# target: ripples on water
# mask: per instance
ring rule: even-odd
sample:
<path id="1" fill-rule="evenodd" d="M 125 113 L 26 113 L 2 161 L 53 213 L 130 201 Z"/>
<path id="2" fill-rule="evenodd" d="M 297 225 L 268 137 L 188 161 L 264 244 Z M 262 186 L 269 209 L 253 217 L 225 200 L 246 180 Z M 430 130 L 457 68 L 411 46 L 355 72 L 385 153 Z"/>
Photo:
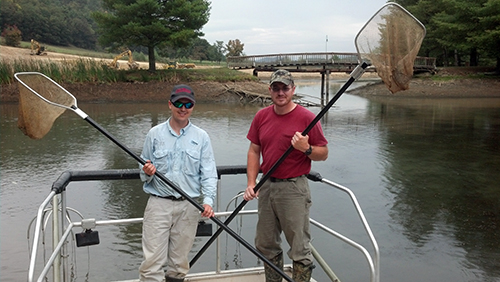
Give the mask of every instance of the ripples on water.
<path id="1" fill-rule="evenodd" d="M 500 101 L 484 99 L 367 99 L 344 94 L 321 121 L 329 143 L 330 155 L 328 161 L 313 163 L 313 168 L 327 178 L 351 188 L 356 194 L 378 241 L 381 252 L 382 281 L 498 281 L 500 260 L 500 188 Z M 73 113 L 66 113 L 57 120 L 49 134 L 41 140 L 30 140 L 16 128 L 17 110 L 16 105 L 1 105 L 1 225 L 1 281 L 20 281 L 25 279 L 28 263 L 26 229 L 38 206 L 47 195 L 53 182 L 65 170 L 84 170 L 137 168 L 137 163 L 109 140 Z M 258 106 L 212 105 L 199 104 L 191 120 L 210 133 L 218 165 L 244 165 L 249 144 L 245 136 Z M 72 183 L 68 186 L 69 206 L 85 213 L 85 217 L 112 219 L 124 217 L 141 217 L 147 200 L 139 181 Z M 89 104 L 79 106 L 118 140 L 139 154 L 146 134 L 150 127 L 166 120 L 169 114 L 165 104 L 125 104 L 109 105 Z M 91 247 L 93 271 L 101 280 L 135 279 L 142 254 L 140 241 L 141 225 L 99 228 L 102 243 L 97 247 Z M 350 202 L 342 193 L 312 183 L 313 202 L 312 217 L 366 245 L 366 238 Z M 335 262 L 334 269 L 343 281 L 367 281 L 365 260 L 358 253 L 313 230 L 314 247 L 329 246 L 331 253 L 323 254 L 327 260 Z M 231 247 L 222 260 L 233 267 L 238 267 L 236 256 L 251 265 L 259 265 L 258 261 L 231 238 L 221 234 L 222 244 Z M 229 177 L 222 196 L 223 206 L 237 193 L 245 189 L 246 179 L 242 177 Z M 253 243 L 255 219 L 245 219 L 241 236 Z M 87 249 L 79 249 L 79 281 L 84 277 L 87 267 Z M 320 85 L 313 83 L 298 87 L 298 92 L 319 96 Z M 204 255 L 195 269 L 213 269 L 212 255 Z M 320 282 L 328 279 L 318 270 L 314 270 Z M 203 239 L 197 239 L 193 252 L 203 244 Z M 332 83 L 332 93 L 341 86 Z M 247 209 L 255 208 L 255 202 L 249 202 Z M 238 231 L 239 224 L 230 227 Z M 319 108 L 311 108 L 317 114 Z"/>

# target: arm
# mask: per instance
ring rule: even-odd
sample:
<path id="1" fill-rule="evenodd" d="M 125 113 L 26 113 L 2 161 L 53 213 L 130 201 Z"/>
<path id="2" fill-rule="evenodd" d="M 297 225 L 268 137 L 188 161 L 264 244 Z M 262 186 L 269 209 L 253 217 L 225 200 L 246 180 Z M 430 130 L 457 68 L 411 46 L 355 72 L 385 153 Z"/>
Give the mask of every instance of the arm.
<path id="1" fill-rule="evenodd" d="M 309 158 L 314 161 L 323 161 L 327 159 L 328 155 L 328 148 L 326 145 L 322 146 L 313 146 L 309 144 L 309 135 L 303 136 L 300 132 L 296 132 L 291 141 L 292 146 L 297 150 L 298 150 L 304 153 L 311 147 L 312 150 L 310 155 L 308 155 Z"/>
<path id="2" fill-rule="evenodd" d="M 312 153 L 308 156 L 311 160 L 316 161 L 324 161 L 327 159 L 328 155 L 328 148 L 325 144 L 325 146 L 311 146 L 312 150 Z"/>
<path id="3" fill-rule="evenodd" d="M 248 151 L 247 158 L 247 188 L 244 194 L 244 199 L 248 201 L 258 196 L 258 191 L 256 195 L 253 190 L 256 184 L 257 176 L 260 170 L 260 146 L 253 143 L 251 143 Z"/>
<path id="4" fill-rule="evenodd" d="M 210 139 L 207 134 L 203 144 L 201 154 L 200 176 L 201 184 L 201 193 L 203 196 L 203 203 L 204 211 L 200 214 L 204 217 L 211 218 L 214 214 L 213 207 L 216 195 L 217 185 L 217 171 L 215 159 Z"/>
<path id="5" fill-rule="evenodd" d="M 143 164 L 139 164 L 140 172 L 140 177 L 141 181 L 149 183 L 153 178 L 154 173 L 155 175 L 156 169 L 154 165 L 153 165 L 151 161 L 153 157 L 152 154 L 152 149 L 151 142 L 149 134 L 147 134 L 143 147 L 143 148 L 141 156 L 142 159 L 146 160 L 146 164 L 142 165 Z"/>

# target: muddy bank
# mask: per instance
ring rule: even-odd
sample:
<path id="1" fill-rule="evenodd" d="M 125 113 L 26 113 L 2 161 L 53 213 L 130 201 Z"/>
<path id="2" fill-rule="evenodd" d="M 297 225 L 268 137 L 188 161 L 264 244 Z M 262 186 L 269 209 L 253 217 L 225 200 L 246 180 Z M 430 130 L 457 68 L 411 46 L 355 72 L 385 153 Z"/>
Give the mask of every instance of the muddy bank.
<path id="1" fill-rule="evenodd" d="M 460 79 L 438 82 L 434 81 L 429 78 L 413 78 L 408 90 L 392 94 L 382 82 L 372 84 L 349 91 L 348 93 L 364 97 L 377 96 L 410 97 L 460 97 L 464 98 L 469 97 L 473 98 L 488 97 L 500 97 L 500 79 Z M 174 83 L 153 81 L 145 83 L 128 83 L 124 82 L 104 84 L 67 84 L 61 85 L 75 96 L 78 102 L 89 103 L 123 102 L 130 103 L 157 102 L 166 102 Z M 239 96 L 228 90 L 243 91 L 264 94 L 268 94 L 268 84 L 263 82 L 230 82 L 226 83 L 212 82 L 185 82 L 179 81 L 175 84 L 186 83 L 194 89 L 198 103 L 244 103 Z M 19 98 L 17 82 L 9 85 L 1 85 L 0 102 L 5 103 L 17 103 Z"/>
<path id="2" fill-rule="evenodd" d="M 167 102 L 170 95 L 170 92 L 174 86 L 174 83 L 153 81 L 145 83 L 127 83 L 123 82 L 106 84 L 61 84 L 64 88 L 74 95 L 78 102 L 89 103 L 123 102 L 128 103 Z M 246 91 L 258 93 L 267 93 L 267 84 L 258 82 L 231 82 L 227 83 L 209 82 L 184 82 L 178 81 L 175 84 L 185 83 L 191 86 L 194 90 L 197 103 L 240 103 L 240 96 L 234 94 L 233 91 Z M 9 85 L 2 85 L 0 96 L 0 102 L 5 103 L 17 103 L 19 95 L 16 83 Z"/>
<path id="3" fill-rule="evenodd" d="M 350 94 L 357 95 L 364 97 L 377 96 L 408 97 L 444 98 L 442 97 L 457 98 L 478 98 L 487 97 L 491 98 L 496 97 L 500 97 L 500 80 L 496 79 L 457 79 L 446 81 L 442 81 L 438 82 L 434 81 L 429 78 L 417 78 L 410 81 L 410 86 L 408 90 L 398 92 L 393 94 L 387 88 L 382 82 L 372 84 L 349 91 Z"/>

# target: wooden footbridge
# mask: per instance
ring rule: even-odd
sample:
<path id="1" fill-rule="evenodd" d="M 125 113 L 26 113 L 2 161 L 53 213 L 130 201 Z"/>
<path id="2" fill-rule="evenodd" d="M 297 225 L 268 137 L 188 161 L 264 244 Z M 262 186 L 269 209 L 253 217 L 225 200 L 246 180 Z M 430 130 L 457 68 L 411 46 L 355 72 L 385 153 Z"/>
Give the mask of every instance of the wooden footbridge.
<path id="1" fill-rule="evenodd" d="M 324 107 L 329 99 L 329 79 L 330 73 L 335 72 L 351 73 L 359 63 L 357 53 L 319 52 L 321 53 L 299 53 L 277 54 L 250 56 L 233 56 L 227 58 L 227 63 L 229 68 L 238 69 L 253 69 L 253 75 L 258 77 L 258 72 L 272 72 L 278 69 L 285 69 L 291 72 L 316 72 L 321 73 L 321 102 L 318 106 Z M 414 62 L 414 73 L 429 72 L 433 74 L 436 70 L 436 58 L 426 57 L 417 57 Z M 376 71 L 375 67 L 371 67 L 365 71 Z"/>
<path id="2" fill-rule="evenodd" d="M 286 69 L 292 72 L 317 72 L 324 73 L 341 72 L 350 73 L 359 64 L 357 53 L 320 52 L 317 53 L 298 53 L 276 54 L 248 56 L 233 56 L 227 58 L 227 63 L 229 68 L 238 69 L 254 69 L 253 74 L 257 76 L 258 72 L 263 71 L 267 71 L 271 72 L 280 69 Z M 426 57 L 416 57 L 414 64 L 414 73 L 427 72 L 434 73 L 436 69 L 436 58 Z M 366 71 L 377 71 L 373 67 Z"/>

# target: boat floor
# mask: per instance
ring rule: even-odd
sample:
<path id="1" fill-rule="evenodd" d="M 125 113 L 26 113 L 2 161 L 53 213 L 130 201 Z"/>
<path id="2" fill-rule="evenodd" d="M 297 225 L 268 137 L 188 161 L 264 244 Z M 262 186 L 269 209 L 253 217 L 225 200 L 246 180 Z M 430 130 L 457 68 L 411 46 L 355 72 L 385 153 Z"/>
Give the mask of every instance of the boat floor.
<path id="1" fill-rule="evenodd" d="M 264 267 L 253 267 L 255 268 L 250 268 L 230 270 L 226 270 L 218 272 L 219 273 L 214 272 L 192 273 L 188 274 L 185 279 L 186 282 L 196 282 L 198 281 L 209 282 L 264 282 L 265 280 Z M 292 265 L 284 265 L 284 272 L 292 278 Z M 118 282 L 139 282 L 139 280 L 128 280 L 126 281 L 115 281 Z M 311 279 L 311 282 L 315 282 L 317 280 Z"/>

